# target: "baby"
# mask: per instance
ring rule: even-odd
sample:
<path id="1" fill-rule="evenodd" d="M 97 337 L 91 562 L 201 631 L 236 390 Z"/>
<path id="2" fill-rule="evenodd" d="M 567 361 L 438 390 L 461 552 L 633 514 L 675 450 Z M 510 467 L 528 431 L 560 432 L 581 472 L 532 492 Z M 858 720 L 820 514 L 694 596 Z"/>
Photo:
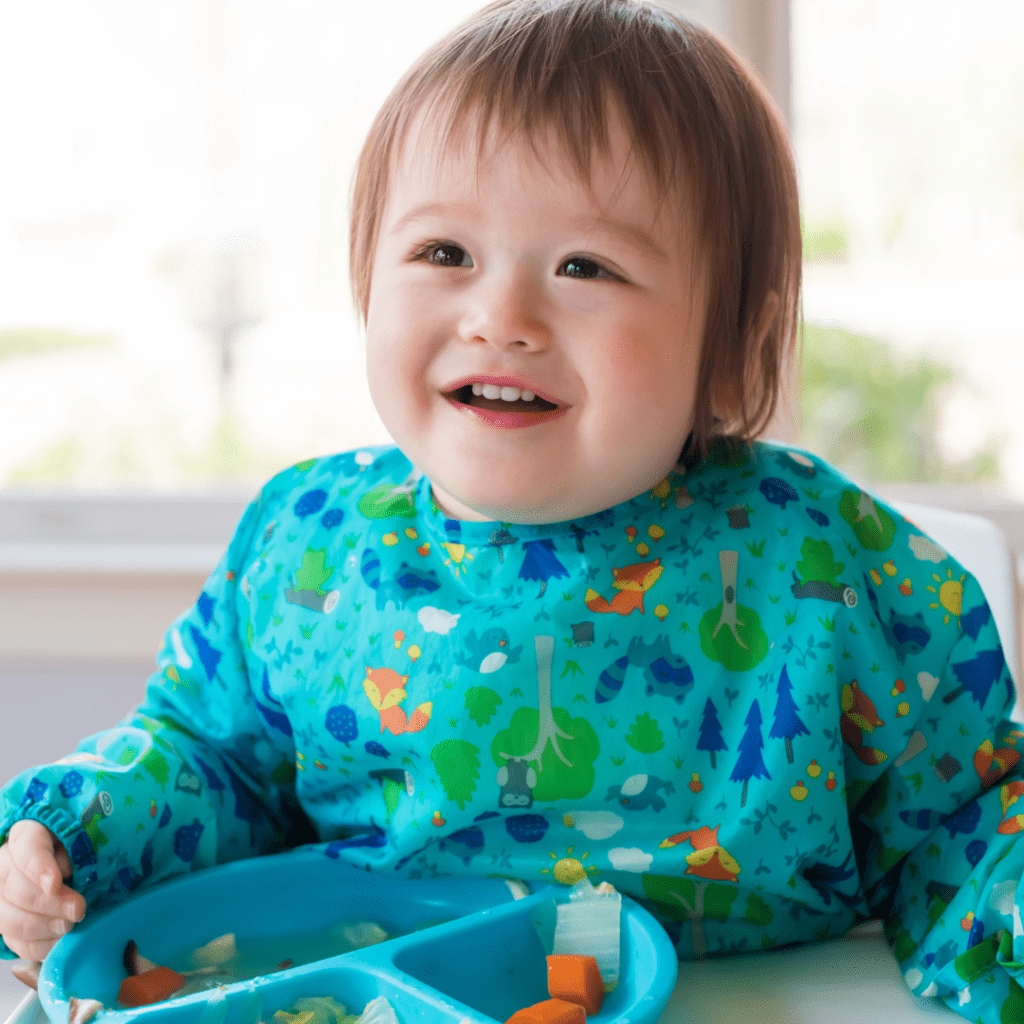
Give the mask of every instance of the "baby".
<path id="1" fill-rule="evenodd" d="M 308 843 L 368 871 L 409 875 L 492 874 L 534 882 L 607 881 L 654 911 L 685 958 L 838 936 L 858 922 L 880 916 L 910 988 L 984 1021 L 1024 1019 L 1023 934 L 1015 892 L 1022 865 L 1018 729 L 1005 719 L 1014 693 L 990 610 L 975 580 L 911 523 L 815 456 L 758 440 L 775 408 L 796 332 L 800 273 L 799 202 L 785 128 L 763 89 L 728 49 L 703 30 L 656 6 L 624 0 L 499 0 L 425 53 L 391 94 L 370 132 L 355 175 L 351 244 L 353 289 L 365 324 L 370 391 L 398 446 L 307 460 L 274 477 L 251 505 L 194 607 L 171 626 L 143 704 L 117 727 L 84 740 L 70 757 L 25 771 L 1 791 L 0 930 L 9 951 L 37 961 L 84 913 L 186 871 Z"/>

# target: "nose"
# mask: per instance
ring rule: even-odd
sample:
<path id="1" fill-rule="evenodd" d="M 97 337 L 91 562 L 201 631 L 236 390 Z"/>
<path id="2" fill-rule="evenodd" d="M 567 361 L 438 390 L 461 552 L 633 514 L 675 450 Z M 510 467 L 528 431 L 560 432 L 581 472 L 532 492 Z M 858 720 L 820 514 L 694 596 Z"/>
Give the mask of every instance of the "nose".
<path id="1" fill-rule="evenodd" d="M 491 345 L 498 348 L 528 351 L 543 351 L 550 343 L 550 330 L 543 296 L 539 287 L 525 270 L 516 269 L 511 271 L 496 271 L 483 277 L 472 291 L 468 292 L 465 311 L 460 324 L 460 334 L 466 342 Z"/>

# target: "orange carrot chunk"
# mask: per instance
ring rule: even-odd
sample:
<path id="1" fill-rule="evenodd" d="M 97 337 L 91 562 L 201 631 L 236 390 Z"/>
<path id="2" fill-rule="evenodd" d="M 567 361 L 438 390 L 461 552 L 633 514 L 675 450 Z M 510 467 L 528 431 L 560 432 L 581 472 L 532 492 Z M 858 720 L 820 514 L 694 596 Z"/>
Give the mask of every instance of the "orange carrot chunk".
<path id="1" fill-rule="evenodd" d="M 186 979 L 183 975 L 165 966 L 159 966 L 143 973 L 125 978 L 119 988 L 118 1001 L 124 1006 L 132 1008 L 152 1004 L 168 998 L 184 986 Z"/>
<path id="2" fill-rule="evenodd" d="M 548 990 L 550 995 L 555 998 L 578 1004 L 584 1008 L 587 1014 L 595 1014 L 599 1012 L 603 1003 L 604 989 L 603 982 L 594 956 L 560 954 L 547 956 L 548 978 Z"/>
<path id="3" fill-rule="evenodd" d="M 577 1004 L 558 999 L 549 999 L 525 1008 L 518 1011 L 507 1020 L 506 1024 L 585 1024 L 586 1016 L 582 1007 Z"/>

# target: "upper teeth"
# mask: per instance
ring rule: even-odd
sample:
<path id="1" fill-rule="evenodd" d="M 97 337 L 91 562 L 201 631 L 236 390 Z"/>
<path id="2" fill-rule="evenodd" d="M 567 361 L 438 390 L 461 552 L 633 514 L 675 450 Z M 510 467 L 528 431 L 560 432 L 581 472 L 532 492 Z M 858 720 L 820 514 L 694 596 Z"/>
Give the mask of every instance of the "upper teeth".
<path id="1" fill-rule="evenodd" d="M 473 395 L 482 396 L 489 399 L 500 399 L 507 402 L 522 400 L 528 402 L 534 400 L 535 394 L 529 390 L 508 386 L 499 386 L 492 384 L 484 384 L 477 382 L 472 385 Z"/>

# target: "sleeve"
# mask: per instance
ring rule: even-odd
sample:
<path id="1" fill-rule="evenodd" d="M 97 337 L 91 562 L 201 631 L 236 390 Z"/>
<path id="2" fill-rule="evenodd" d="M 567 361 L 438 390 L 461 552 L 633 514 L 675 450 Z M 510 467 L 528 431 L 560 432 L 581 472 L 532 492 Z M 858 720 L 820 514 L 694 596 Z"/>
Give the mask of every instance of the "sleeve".
<path id="1" fill-rule="evenodd" d="M 1024 1021 L 1024 992 L 1019 975 L 1024 967 L 1024 941 L 1018 887 L 1024 865 L 1024 843 L 1016 841 L 1024 828 L 1024 777 L 1018 747 L 1024 748 L 1024 729 L 1008 719 L 1014 704 L 1013 684 L 991 611 L 977 582 L 948 557 L 935 568 L 929 586 L 913 583 L 922 600 L 913 616 L 897 615 L 872 599 L 874 643 L 888 649 L 908 651 L 914 624 L 932 632 L 918 658 L 908 653 L 902 675 L 894 679 L 879 659 L 841 688 L 842 726 L 850 823 L 864 894 L 873 917 L 880 917 L 908 986 L 919 996 L 937 997 L 968 1019 L 989 1022 Z M 928 646 L 934 642 L 943 653 L 943 633 L 953 636 L 939 665 L 926 669 Z M 881 589 L 865 576 L 865 590 Z"/>
<path id="2" fill-rule="evenodd" d="M 261 680 L 259 662 L 247 659 L 245 636 L 249 618 L 244 582 L 245 569 L 259 554 L 264 502 L 258 497 L 247 509 L 226 552 L 193 607 L 170 626 L 142 704 L 115 727 L 82 740 L 74 753 L 53 764 L 27 769 L 0 789 L 0 843 L 16 821 L 30 817 L 48 827 L 67 847 L 73 866 L 72 887 L 84 895 L 90 910 L 117 902 L 129 893 L 181 873 L 310 841 L 309 825 L 295 798 L 295 752 L 289 735 L 266 727 L 252 690 Z"/>

